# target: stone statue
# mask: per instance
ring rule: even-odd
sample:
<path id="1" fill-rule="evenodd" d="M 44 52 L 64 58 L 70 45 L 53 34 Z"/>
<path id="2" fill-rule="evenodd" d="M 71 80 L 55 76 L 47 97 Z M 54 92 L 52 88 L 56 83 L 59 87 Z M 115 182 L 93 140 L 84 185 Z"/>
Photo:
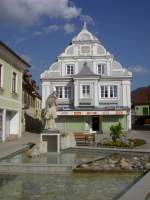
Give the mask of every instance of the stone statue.
<path id="1" fill-rule="evenodd" d="M 55 120 L 57 117 L 57 101 L 56 103 L 57 97 L 55 92 L 54 92 L 50 95 L 49 95 L 46 101 L 45 114 L 44 112 L 45 116 L 44 114 L 45 118 L 44 116 L 45 120 L 45 129 L 56 129 L 56 125 Z"/>

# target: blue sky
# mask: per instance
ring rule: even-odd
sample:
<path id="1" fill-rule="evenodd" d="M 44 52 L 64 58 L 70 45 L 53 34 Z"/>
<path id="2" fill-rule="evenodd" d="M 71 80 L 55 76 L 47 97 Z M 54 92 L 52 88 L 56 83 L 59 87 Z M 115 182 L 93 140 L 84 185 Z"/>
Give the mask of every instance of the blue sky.
<path id="1" fill-rule="evenodd" d="M 150 60 L 149 62 L 150 54 L 150 0 L 144 0 L 83 0 L 33 0 L 0 0 L 0 6 L 1 10 L 0 15 L 0 40 L 4 41 L 9 46 L 20 55 L 24 57 L 32 66 L 31 71 L 34 79 L 40 84 L 40 74 L 49 67 L 51 63 L 55 61 L 57 56 L 61 53 L 75 35 L 81 30 L 84 20 L 87 21 L 89 30 L 98 37 L 107 50 L 114 54 L 117 60 L 125 67 L 130 69 L 133 73 L 132 89 L 143 86 L 150 85 L 150 72 L 149 68 Z"/>

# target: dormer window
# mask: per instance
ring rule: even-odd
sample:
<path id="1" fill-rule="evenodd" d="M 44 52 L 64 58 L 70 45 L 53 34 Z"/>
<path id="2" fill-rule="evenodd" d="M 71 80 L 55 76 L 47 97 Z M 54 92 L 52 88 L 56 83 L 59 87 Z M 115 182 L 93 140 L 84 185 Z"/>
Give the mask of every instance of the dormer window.
<path id="1" fill-rule="evenodd" d="M 98 64 L 97 69 L 97 73 L 101 75 L 105 74 L 105 66 L 107 65 L 103 64 Z"/>
<path id="2" fill-rule="evenodd" d="M 74 65 L 70 64 L 66 66 L 66 74 L 69 75 L 73 75 L 74 73 Z"/>

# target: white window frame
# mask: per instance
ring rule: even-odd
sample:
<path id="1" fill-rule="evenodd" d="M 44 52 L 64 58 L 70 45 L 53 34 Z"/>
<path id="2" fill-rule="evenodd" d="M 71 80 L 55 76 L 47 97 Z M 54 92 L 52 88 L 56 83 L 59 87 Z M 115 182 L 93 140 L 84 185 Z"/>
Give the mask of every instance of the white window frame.
<path id="1" fill-rule="evenodd" d="M 62 88 L 62 97 L 58 97 L 58 99 L 70 99 L 71 97 L 71 86 L 67 86 L 57 85 L 54 87 L 54 91 L 56 91 L 57 86 L 58 87 Z M 66 96 L 65 89 L 66 88 L 68 88 L 68 96 Z M 69 95 L 69 93 L 70 93 L 70 94 Z"/>
<path id="2" fill-rule="evenodd" d="M 4 68 L 2 64 L 0 64 L 0 71 L 1 69 L 0 77 L 1 75 L 0 80 L 0 88 L 3 88 L 4 78 Z"/>
<path id="3" fill-rule="evenodd" d="M 64 99 L 70 99 L 71 98 L 71 87 L 67 86 L 62 87 L 64 88 Z M 66 93 L 67 90 L 67 93 Z M 66 95 L 66 94 L 68 94 Z"/>
<path id="4" fill-rule="evenodd" d="M 108 99 L 113 100 L 111 99 L 115 100 L 118 100 L 119 98 L 119 85 L 117 84 L 101 84 L 99 87 L 99 93 L 100 99 L 108 100 L 106 99 L 110 100 Z M 102 97 L 102 92 L 101 87 L 104 87 L 104 95 L 105 93 L 105 88 L 107 87 L 108 92 L 108 96 L 107 97 L 103 96 Z M 111 96 L 111 87 L 113 87 L 113 92 L 113 96 Z M 115 96 L 115 89 L 114 88 L 117 87 L 117 96 Z"/>
<path id="5" fill-rule="evenodd" d="M 86 99 L 90 98 L 91 94 L 91 86 L 88 84 L 83 84 L 81 85 L 80 86 L 80 97 L 84 99 Z M 84 93 L 88 95 L 84 95 L 83 92 L 83 87 L 85 87 L 85 92 L 87 92 L 88 90 L 88 86 L 89 88 L 89 94 L 87 93 Z"/>
<path id="6" fill-rule="evenodd" d="M 72 75 L 75 74 L 75 65 L 74 64 L 70 64 L 68 63 L 68 64 L 66 64 L 66 75 Z M 69 69 L 69 73 L 68 73 L 68 67 L 70 67 L 70 69 Z M 71 73 L 73 71 L 73 73 Z M 73 68 L 71 69 L 71 68 Z M 73 69 L 73 70 L 72 70 Z"/>
<path id="7" fill-rule="evenodd" d="M 106 74 L 105 73 L 106 63 L 98 63 L 97 66 L 97 74 L 102 75 Z M 101 72 L 100 74 L 99 72 L 99 67 L 102 69 L 100 70 Z"/>
<path id="8" fill-rule="evenodd" d="M 11 93 L 13 94 L 17 94 L 18 92 L 18 75 L 17 71 L 13 70 L 12 73 L 11 86 Z M 15 90 L 13 92 L 13 76 L 14 72 L 16 74 L 15 85 Z"/>
<path id="9" fill-rule="evenodd" d="M 107 85 L 101 85 L 100 88 L 100 94 L 101 98 L 105 98 L 109 98 L 109 86 Z M 102 93 L 102 86 L 103 88 L 103 96 Z M 107 97 L 106 96 L 107 93 Z"/>

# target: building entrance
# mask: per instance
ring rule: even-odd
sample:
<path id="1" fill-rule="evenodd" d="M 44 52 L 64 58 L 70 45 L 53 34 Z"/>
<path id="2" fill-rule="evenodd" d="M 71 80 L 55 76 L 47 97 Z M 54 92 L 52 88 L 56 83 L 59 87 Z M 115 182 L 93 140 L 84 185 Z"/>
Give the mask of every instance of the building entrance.
<path id="1" fill-rule="evenodd" d="M 92 131 L 100 131 L 100 125 L 99 120 L 99 116 L 92 116 Z"/>

